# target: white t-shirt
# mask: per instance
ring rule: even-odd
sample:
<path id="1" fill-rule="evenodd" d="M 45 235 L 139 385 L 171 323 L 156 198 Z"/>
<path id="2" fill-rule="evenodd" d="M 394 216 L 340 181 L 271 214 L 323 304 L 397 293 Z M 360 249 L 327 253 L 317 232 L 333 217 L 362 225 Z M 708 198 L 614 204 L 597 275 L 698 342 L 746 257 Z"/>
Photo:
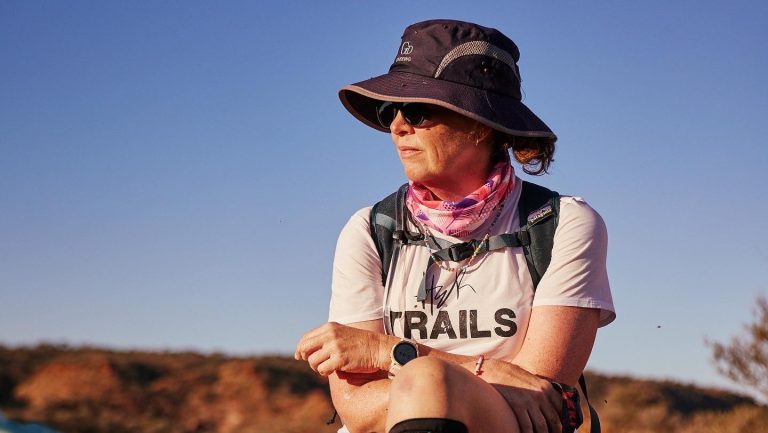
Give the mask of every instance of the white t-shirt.
<path id="1" fill-rule="evenodd" d="M 465 274 L 461 275 L 432 266 L 427 276 L 427 300 L 418 302 L 417 293 L 426 269 L 430 253 L 425 246 L 410 245 L 402 246 L 395 266 L 389 297 L 389 318 L 385 319 L 385 291 L 381 279 L 381 264 L 369 227 L 370 207 L 363 208 L 354 214 L 343 229 L 338 239 L 334 262 L 329 320 L 344 324 L 380 319 L 389 320 L 394 335 L 411 339 L 437 349 L 463 355 L 484 355 L 490 358 L 509 359 L 519 351 L 525 336 L 532 308 L 545 305 L 596 308 L 601 310 L 600 327 L 614 321 L 615 315 L 606 268 L 607 232 L 602 218 L 582 198 L 565 196 L 561 198 L 559 222 L 555 232 L 551 262 L 535 292 L 522 249 L 508 247 L 477 256 Z M 458 239 L 431 231 L 435 236 L 455 243 L 519 230 L 517 206 L 523 182 L 517 177 L 515 188 L 507 197 L 496 223 L 492 226 L 493 215 L 468 238 Z"/>

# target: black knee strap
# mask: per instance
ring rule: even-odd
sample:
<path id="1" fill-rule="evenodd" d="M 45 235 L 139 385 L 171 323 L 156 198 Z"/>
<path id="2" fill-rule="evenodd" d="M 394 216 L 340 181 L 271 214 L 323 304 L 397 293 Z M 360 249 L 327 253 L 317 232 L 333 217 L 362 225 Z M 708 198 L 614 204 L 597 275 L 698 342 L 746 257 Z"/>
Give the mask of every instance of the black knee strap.
<path id="1" fill-rule="evenodd" d="M 402 421 L 393 426 L 389 433 L 468 433 L 467 427 L 462 422 L 454 420 L 441 418 L 416 418 Z"/>

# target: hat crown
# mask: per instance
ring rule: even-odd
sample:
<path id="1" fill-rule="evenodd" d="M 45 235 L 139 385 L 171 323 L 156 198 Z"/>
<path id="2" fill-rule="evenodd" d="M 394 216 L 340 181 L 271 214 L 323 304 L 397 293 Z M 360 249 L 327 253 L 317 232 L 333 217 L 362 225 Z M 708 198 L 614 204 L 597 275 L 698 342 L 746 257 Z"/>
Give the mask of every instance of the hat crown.
<path id="1" fill-rule="evenodd" d="M 406 72 L 437 79 L 449 81 L 521 99 L 519 70 L 517 64 L 520 53 L 514 42 L 496 29 L 490 28 L 467 22 L 452 20 L 430 20 L 413 24 L 405 29 L 394 63 L 390 67 L 390 72 Z"/>

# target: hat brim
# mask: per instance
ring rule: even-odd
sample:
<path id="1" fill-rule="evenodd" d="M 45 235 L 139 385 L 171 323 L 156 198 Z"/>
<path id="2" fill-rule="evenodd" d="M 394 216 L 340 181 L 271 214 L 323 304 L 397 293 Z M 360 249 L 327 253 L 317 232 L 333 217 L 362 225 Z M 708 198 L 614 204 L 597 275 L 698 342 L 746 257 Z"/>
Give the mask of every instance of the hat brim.
<path id="1" fill-rule="evenodd" d="M 344 87 L 339 92 L 340 101 L 350 113 L 365 124 L 380 131 L 390 132 L 377 122 L 376 107 L 381 101 L 404 102 L 421 102 L 441 106 L 473 119 L 494 129 L 514 136 L 535 137 L 556 140 L 556 136 L 547 125 L 519 100 L 508 96 L 461 84 L 405 72 L 392 72 Z"/>

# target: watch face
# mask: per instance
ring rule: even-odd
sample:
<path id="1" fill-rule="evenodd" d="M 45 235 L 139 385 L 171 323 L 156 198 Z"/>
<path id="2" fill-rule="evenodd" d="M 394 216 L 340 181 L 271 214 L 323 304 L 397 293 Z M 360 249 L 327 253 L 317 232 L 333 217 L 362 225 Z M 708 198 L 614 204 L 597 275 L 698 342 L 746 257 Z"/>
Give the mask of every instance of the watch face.
<path id="1" fill-rule="evenodd" d="M 404 365 L 411 360 L 415 359 L 417 356 L 417 351 L 415 347 L 411 344 L 403 342 L 399 342 L 394 349 L 394 358 L 400 365 Z"/>

